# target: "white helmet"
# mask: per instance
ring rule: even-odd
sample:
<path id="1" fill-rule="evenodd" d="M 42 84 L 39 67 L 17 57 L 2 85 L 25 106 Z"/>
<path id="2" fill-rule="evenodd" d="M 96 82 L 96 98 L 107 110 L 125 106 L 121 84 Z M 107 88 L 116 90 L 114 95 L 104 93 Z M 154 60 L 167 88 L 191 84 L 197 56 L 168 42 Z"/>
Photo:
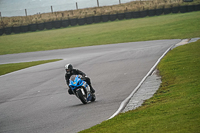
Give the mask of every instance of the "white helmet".
<path id="1" fill-rule="evenodd" d="M 68 65 L 65 65 L 65 68 L 66 72 L 71 72 L 73 68 L 74 67 L 70 64 L 66 64 Z"/>

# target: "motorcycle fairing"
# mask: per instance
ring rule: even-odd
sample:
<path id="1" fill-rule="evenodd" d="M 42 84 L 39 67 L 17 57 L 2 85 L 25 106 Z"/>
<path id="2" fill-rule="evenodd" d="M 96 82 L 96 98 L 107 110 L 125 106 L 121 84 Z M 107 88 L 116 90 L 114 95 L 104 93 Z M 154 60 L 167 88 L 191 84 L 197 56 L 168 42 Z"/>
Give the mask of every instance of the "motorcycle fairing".
<path id="1" fill-rule="evenodd" d="M 82 79 L 78 77 L 80 76 L 76 75 L 74 79 L 73 76 L 71 80 L 70 78 L 70 82 L 69 85 L 71 88 L 73 90 L 82 86 L 84 86 L 86 88 L 88 86 L 85 81 L 81 80 Z"/>

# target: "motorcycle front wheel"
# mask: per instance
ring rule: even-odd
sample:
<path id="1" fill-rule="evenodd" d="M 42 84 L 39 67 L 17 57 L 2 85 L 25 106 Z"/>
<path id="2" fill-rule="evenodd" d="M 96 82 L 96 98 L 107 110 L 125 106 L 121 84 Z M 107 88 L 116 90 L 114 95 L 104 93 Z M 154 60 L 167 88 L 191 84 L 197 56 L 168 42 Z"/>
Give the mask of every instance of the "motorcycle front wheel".
<path id="1" fill-rule="evenodd" d="M 79 98 L 83 104 L 87 104 L 87 99 L 85 94 L 84 96 L 81 90 L 78 90 L 77 93 Z"/>

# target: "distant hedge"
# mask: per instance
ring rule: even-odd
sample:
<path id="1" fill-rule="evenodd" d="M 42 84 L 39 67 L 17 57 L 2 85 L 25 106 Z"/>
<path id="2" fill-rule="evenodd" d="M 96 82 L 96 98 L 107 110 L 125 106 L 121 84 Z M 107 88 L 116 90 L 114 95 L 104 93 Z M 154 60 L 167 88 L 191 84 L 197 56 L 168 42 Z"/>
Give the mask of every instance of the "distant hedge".
<path id="1" fill-rule="evenodd" d="M 132 12 L 128 12 L 116 14 L 103 15 L 97 16 L 88 17 L 82 18 L 78 18 L 63 20 L 59 20 L 41 23 L 25 25 L 26 26 L 11 27 L 1 28 L 0 31 L 0 35 L 6 34 L 7 35 L 8 35 L 12 33 L 18 34 L 16 33 L 34 32 L 34 31 L 48 29 L 46 30 L 62 28 L 70 26 L 82 25 L 96 23 L 112 21 L 119 20 L 136 18 L 140 18 L 148 16 L 157 16 L 165 14 L 174 13 L 183 13 L 195 11 L 200 11 L 200 4 L 196 5 L 187 5 L 174 7 L 155 9 L 147 10 Z"/>

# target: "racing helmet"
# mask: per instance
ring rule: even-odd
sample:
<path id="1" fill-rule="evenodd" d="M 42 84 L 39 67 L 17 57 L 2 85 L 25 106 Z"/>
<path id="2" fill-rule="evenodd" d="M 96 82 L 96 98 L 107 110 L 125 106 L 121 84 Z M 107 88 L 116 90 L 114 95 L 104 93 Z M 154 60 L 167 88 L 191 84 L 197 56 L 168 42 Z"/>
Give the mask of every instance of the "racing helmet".
<path id="1" fill-rule="evenodd" d="M 66 66 L 65 64 L 65 68 L 66 72 L 70 72 L 69 73 L 72 71 L 73 67 L 71 64 L 67 64 Z"/>

